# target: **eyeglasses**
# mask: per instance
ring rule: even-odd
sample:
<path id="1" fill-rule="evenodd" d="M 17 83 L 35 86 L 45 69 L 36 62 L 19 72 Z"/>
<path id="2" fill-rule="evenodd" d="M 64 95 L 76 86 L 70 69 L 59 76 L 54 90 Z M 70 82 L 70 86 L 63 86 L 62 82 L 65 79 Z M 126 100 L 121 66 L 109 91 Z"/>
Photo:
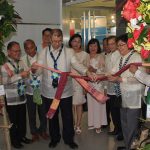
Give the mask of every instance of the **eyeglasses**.
<path id="1" fill-rule="evenodd" d="M 116 47 L 120 48 L 118 47 L 122 47 L 128 44 L 121 44 Z"/>

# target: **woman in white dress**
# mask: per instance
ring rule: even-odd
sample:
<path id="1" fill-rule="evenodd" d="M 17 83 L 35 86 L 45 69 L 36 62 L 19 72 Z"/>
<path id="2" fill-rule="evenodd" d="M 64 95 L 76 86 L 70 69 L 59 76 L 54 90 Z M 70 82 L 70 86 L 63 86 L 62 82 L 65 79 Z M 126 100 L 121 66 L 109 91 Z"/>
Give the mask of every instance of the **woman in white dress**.
<path id="1" fill-rule="evenodd" d="M 82 106 L 86 101 L 85 97 L 85 93 L 82 87 L 74 80 L 73 81 L 73 91 L 74 89 L 73 98 L 73 102 L 74 116 L 75 132 L 78 134 L 82 133 L 81 132 L 81 122 L 83 110 L 83 106 Z M 86 66 L 87 66 L 87 61 L 89 58 L 89 54 L 82 50 L 81 44 L 82 42 L 82 38 L 79 34 L 75 34 L 70 38 L 69 42 L 69 46 L 74 50 L 75 54 L 76 57 L 79 62 Z M 76 71 L 72 69 L 72 72 L 78 73 Z"/>
<path id="2" fill-rule="evenodd" d="M 90 94 L 87 94 L 88 108 L 88 125 L 89 129 L 95 129 L 97 134 L 101 132 L 101 126 L 103 125 L 107 125 L 106 109 L 106 105 L 96 101 Z M 100 54 L 101 50 L 99 43 L 100 42 L 96 39 L 92 39 L 88 42 L 87 51 L 90 55 L 89 64 L 89 71 L 95 72 L 95 73 L 103 76 L 104 75 L 104 71 L 105 65 L 104 56 Z M 96 83 L 90 82 L 90 84 L 96 88 L 98 90 L 102 92 L 104 92 L 104 87 L 103 82 Z"/>

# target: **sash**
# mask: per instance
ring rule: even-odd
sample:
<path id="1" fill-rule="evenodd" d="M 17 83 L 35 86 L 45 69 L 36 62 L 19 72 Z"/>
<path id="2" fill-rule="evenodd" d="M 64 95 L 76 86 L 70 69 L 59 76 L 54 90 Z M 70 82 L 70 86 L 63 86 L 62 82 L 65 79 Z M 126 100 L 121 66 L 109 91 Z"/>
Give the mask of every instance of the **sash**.
<path id="1" fill-rule="evenodd" d="M 56 72 L 60 74 L 61 74 L 60 80 L 58 86 L 55 96 L 55 97 L 51 105 L 50 106 L 49 110 L 46 117 L 50 119 L 53 117 L 58 107 L 60 102 L 61 96 L 63 92 L 65 85 L 66 84 L 68 75 L 74 78 L 84 89 L 88 92 L 98 101 L 102 103 L 107 102 L 105 101 L 109 98 L 102 93 L 98 91 L 88 84 L 86 80 L 90 80 L 90 78 L 88 77 L 81 76 L 71 73 L 66 72 L 62 72 L 58 70 L 56 70 L 52 68 L 43 66 L 43 65 L 36 63 L 37 66 L 50 71 Z M 130 65 L 143 66 L 141 65 L 146 66 L 150 66 L 150 64 L 134 63 L 130 63 L 132 64 L 129 64 L 121 68 L 121 70 L 120 70 L 114 74 L 112 75 L 116 76 L 120 75 L 130 67 Z M 105 80 L 107 80 L 107 76 L 105 76 L 97 79 L 100 81 Z"/>

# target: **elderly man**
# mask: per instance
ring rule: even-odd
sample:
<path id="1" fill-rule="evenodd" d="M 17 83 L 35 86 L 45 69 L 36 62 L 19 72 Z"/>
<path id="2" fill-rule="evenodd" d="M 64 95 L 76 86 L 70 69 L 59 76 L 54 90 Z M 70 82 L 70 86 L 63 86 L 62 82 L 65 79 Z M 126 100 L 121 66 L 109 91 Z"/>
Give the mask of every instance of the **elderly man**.
<path id="1" fill-rule="evenodd" d="M 30 76 L 30 77 L 27 81 L 26 98 L 27 96 L 27 104 L 29 119 L 30 130 L 32 135 L 32 140 L 33 142 L 39 140 L 39 134 L 43 139 L 47 140 L 48 138 L 48 136 L 46 132 L 47 126 L 47 120 L 45 119 L 44 112 L 45 111 L 41 104 L 42 102 L 42 100 L 40 94 L 40 76 L 36 76 L 31 73 Z M 27 54 L 22 57 L 24 58 L 22 58 L 28 69 L 29 68 L 30 68 L 32 64 L 36 62 L 38 57 L 38 54 L 36 50 L 36 46 L 34 41 L 30 39 L 27 39 L 24 43 L 24 48 L 26 53 Z M 40 124 L 39 128 L 37 128 L 36 119 L 36 108 L 38 108 L 38 112 L 39 116 Z M 36 92 L 38 89 L 38 93 Z"/>
<path id="2" fill-rule="evenodd" d="M 8 56 L 7 60 L 8 60 L 2 67 L 2 80 L 5 87 L 6 97 L 6 102 L 8 114 L 10 121 L 13 124 L 11 128 L 10 129 L 10 136 L 13 147 L 17 148 L 21 148 L 24 146 L 20 143 L 22 142 L 27 144 L 31 142 L 31 140 L 30 140 L 25 137 L 26 133 L 26 107 L 25 90 L 25 84 L 24 80 L 29 77 L 29 72 L 25 66 L 25 64 L 20 59 L 21 52 L 20 48 L 19 43 L 18 43 L 14 41 L 12 42 L 10 42 L 7 47 Z"/>
<path id="3" fill-rule="evenodd" d="M 75 58 L 73 50 L 67 48 L 62 44 L 63 40 L 63 34 L 61 30 L 59 29 L 53 29 L 51 33 L 51 45 L 41 52 L 38 59 L 38 63 L 42 64 L 45 66 L 51 67 L 57 69 L 58 69 L 64 72 L 70 72 L 71 70 L 71 66 L 82 74 L 88 74 L 91 78 L 92 74 L 92 73 L 88 72 L 86 67 L 79 63 Z M 69 147 L 73 149 L 78 148 L 78 146 L 74 141 L 74 131 L 73 124 L 72 103 L 72 92 L 73 94 L 72 85 L 72 80 L 69 76 L 64 90 L 62 96 L 59 107 L 57 110 L 54 116 L 50 121 L 49 119 L 49 130 L 51 138 L 51 142 L 49 143 L 49 147 L 56 147 L 57 145 L 60 141 L 61 136 L 60 131 L 58 113 L 59 113 L 59 109 L 60 107 L 61 112 L 63 128 L 62 136 L 65 144 L 69 145 Z M 43 99 L 43 105 L 45 105 L 46 111 L 47 112 L 54 98 L 56 91 L 59 79 L 59 75 L 57 73 L 57 75 L 52 72 L 46 70 L 42 70 L 42 85 L 41 92 Z M 33 64 L 33 72 L 37 69 Z"/>

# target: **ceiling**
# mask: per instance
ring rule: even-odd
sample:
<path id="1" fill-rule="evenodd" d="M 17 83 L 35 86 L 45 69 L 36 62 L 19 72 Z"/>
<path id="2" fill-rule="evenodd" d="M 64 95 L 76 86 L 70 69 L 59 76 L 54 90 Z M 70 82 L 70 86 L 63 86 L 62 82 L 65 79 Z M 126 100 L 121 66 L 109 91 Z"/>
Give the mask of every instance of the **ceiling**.
<path id="1" fill-rule="evenodd" d="M 95 8 L 102 7 L 115 7 L 115 0 L 63 0 L 63 4 L 67 6 L 82 7 L 87 8 L 91 8 L 91 7 Z"/>

